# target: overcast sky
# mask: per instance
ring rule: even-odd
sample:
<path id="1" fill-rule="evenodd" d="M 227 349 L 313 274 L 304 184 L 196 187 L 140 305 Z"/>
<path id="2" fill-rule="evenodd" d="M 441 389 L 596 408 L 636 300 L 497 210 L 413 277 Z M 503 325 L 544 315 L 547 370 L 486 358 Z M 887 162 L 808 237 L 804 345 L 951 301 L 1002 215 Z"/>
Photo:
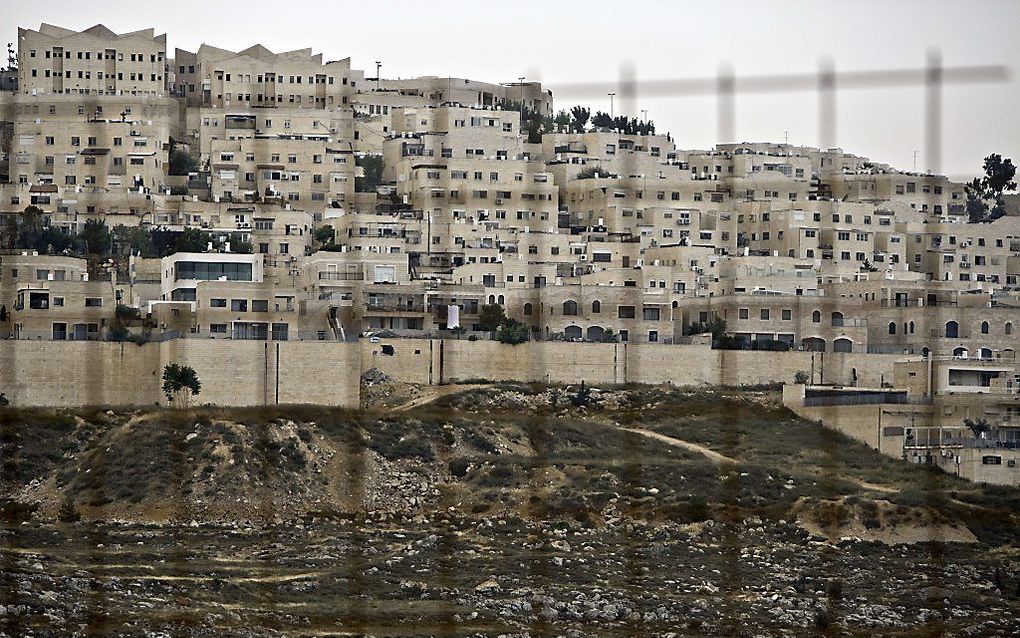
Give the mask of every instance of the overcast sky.
<path id="1" fill-rule="evenodd" d="M 637 110 L 646 109 L 661 131 L 670 130 L 681 148 L 707 148 L 717 141 L 717 112 L 714 97 L 640 97 L 640 79 L 711 77 L 726 63 L 739 75 L 815 72 L 823 55 L 832 58 L 838 71 L 923 67 L 928 49 L 939 48 L 945 66 L 988 64 L 1010 66 L 1009 82 L 946 87 L 943 103 L 943 171 L 960 178 L 978 172 L 983 156 L 995 151 L 1020 160 L 1020 0 L 797 2 L 689 2 L 678 0 L 585 1 L 521 0 L 497 4 L 441 0 L 233 2 L 179 0 L 165 4 L 130 1 L 0 0 L 2 42 L 15 41 L 17 25 L 38 28 L 40 21 L 80 30 L 101 22 L 118 33 L 152 26 L 168 36 L 168 55 L 178 46 L 192 51 L 202 42 L 236 51 L 258 42 L 275 51 L 311 47 L 328 59 L 352 58 L 352 65 L 374 75 L 374 60 L 383 61 L 382 77 L 450 76 L 509 83 L 521 76 L 545 82 L 556 93 L 557 83 L 616 80 L 622 64 L 633 64 L 639 82 Z M 917 169 L 925 170 L 924 93 L 919 87 L 845 91 L 838 96 L 836 141 L 843 149 L 911 170 L 917 149 Z M 769 140 L 818 145 L 817 95 L 811 92 L 739 96 L 735 107 L 737 140 Z M 578 103 L 609 111 L 609 97 L 557 99 L 558 108 Z"/>

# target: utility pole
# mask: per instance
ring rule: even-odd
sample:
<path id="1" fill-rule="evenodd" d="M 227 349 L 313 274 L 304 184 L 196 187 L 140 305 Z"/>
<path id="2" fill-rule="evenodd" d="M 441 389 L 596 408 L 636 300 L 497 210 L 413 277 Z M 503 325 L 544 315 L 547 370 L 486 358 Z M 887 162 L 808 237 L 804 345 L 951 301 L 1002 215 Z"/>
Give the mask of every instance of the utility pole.
<path id="1" fill-rule="evenodd" d="M 526 76 L 521 76 L 519 79 L 520 89 L 520 93 L 521 115 L 523 121 L 524 113 L 524 81 Z"/>
<path id="2" fill-rule="evenodd" d="M 614 98 L 616 94 L 615 92 L 610 92 L 606 94 L 610 97 L 610 114 L 611 118 L 614 117 Z"/>
<path id="3" fill-rule="evenodd" d="M 376 76 L 377 84 L 377 92 L 380 88 L 381 68 L 381 61 L 375 61 L 375 62 L 377 69 L 377 78 Z"/>

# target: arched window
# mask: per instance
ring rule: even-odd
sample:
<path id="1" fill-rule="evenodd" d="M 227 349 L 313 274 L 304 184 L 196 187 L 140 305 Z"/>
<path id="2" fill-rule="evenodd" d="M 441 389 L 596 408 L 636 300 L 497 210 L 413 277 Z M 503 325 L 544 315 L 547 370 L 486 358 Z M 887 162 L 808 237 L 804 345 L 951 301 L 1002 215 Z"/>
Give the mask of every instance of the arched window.
<path id="1" fill-rule="evenodd" d="M 819 310 L 815 310 L 812 314 L 812 322 L 815 323 L 820 323 L 821 319 L 821 314 Z"/>
<path id="2" fill-rule="evenodd" d="M 984 320 L 981 324 L 980 328 L 981 334 L 989 334 L 989 322 L 985 321 Z"/>
<path id="3" fill-rule="evenodd" d="M 888 334 L 893 335 L 895 335 L 897 331 L 896 324 L 895 322 L 889 322 L 888 327 Z"/>
<path id="4" fill-rule="evenodd" d="M 915 331 L 915 325 L 914 321 L 910 321 L 909 324 L 909 333 L 914 335 Z"/>
<path id="5" fill-rule="evenodd" d="M 843 313 L 839 312 L 831 312 L 831 325 L 834 327 L 842 327 L 844 324 L 844 317 Z"/>
<path id="6" fill-rule="evenodd" d="M 826 342 L 824 339 L 816 337 L 809 337 L 802 340 L 802 346 L 804 350 L 819 352 L 824 352 L 826 348 Z"/>
<path id="7" fill-rule="evenodd" d="M 930 349 L 926 346 L 922 348 L 922 355 L 924 358 L 928 358 L 930 354 Z"/>
<path id="8" fill-rule="evenodd" d="M 953 352 L 953 356 L 959 358 L 968 358 L 968 350 L 964 347 L 961 346 L 954 349 Z"/>
<path id="9" fill-rule="evenodd" d="M 591 311 L 593 314 L 597 314 L 601 312 L 601 302 L 598 300 L 594 300 L 592 303 Z"/>
<path id="10" fill-rule="evenodd" d="M 833 343 L 833 352 L 843 352 L 848 353 L 853 351 L 853 342 L 849 339 L 845 338 L 836 339 Z"/>
<path id="11" fill-rule="evenodd" d="M 562 303 L 562 312 L 564 316 L 576 316 L 578 313 L 578 306 L 576 302 L 572 300 L 568 300 Z"/>
<path id="12" fill-rule="evenodd" d="M 581 327 L 575 325 L 571 325 L 566 327 L 564 331 L 564 335 L 567 340 L 581 340 L 582 336 L 582 331 Z"/>
<path id="13" fill-rule="evenodd" d="M 955 321 L 948 321 L 945 325 L 945 338 L 959 338 L 959 324 Z"/>
<path id="14" fill-rule="evenodd" d="M 1004 327 L 1004 331 L 1006 335 L 1008 335 L 1012 334 L 1013 325 L 1012 322 L 1006 322 Z"/>
<path id="15" fill-rule="evenodd" d="M 495 303 L 495 295 L 490 294 L 488 297 L 488 304 L 490 304 L 490 305 Z"/>
<path id="16" fill-rule="evenodd" d="M 531 303 L 525 303 L 523 307 L 523 314 L 526 316 L 531 316 L 533 313 L 533 307 Z"/>
<path id="17" fill-rule="evenodd" d="M 985 360 L 989 360 L 993 359 L 993 351 L 989 348 L 981 348 L 979 351 L 979 358 Z"/>
<path id="18" fill-rule="evenodd" d="M 505 303 L 505 299 L 504 295 L 499 295 L 497 299 L 497 303 L 501 305 L 503 305 Z"/>

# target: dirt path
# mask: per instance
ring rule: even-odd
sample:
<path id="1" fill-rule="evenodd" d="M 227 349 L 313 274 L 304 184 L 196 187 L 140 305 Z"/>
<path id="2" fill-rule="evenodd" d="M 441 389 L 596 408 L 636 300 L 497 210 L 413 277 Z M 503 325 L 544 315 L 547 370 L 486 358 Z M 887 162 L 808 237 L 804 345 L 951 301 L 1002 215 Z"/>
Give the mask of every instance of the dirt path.
<path id="1" fill-rule="evenodd" d="M 634 428 L 620 428 L 626 431 L 631 432 L 657 440 L 671 446 L 686 449 L 701 454 L 707 458 L 719 464 L 736 464 L 740 462 L 737 460 L 719 453 L 702 445 L 679 439 L 665 435 L 652 431 Z"/>
<path id="2" fill-rule="evenodd" d="M 411 400 L 390 409 L 397 412 L 410 410 L 425 405 L 434 401 L 441 397 L 480 387 L 485 387 L 487 384 L 451 384 L 453 385 L 425 386 L 422 389 L 423 394 Z"/>

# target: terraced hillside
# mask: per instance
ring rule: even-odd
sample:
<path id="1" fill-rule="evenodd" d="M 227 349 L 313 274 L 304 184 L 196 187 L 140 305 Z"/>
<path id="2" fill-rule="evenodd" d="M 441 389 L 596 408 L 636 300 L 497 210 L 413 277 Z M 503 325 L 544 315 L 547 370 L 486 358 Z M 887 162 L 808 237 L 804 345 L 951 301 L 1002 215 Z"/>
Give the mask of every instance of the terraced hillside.
<path id="1" fill-rule="evenodd" d="M 399 388 L 377 378 L 373 404 L 352 412 L 303 407 L 256 410 L 198 408 L 188 411 L 0 411 L 4 525 L 0 533 L 0 635 L 320 636 L 327 635 L 541 635 L 616 636 L 850 635 L 854 636 L 1013 635 L 1020 610 L 1020 560 L 1017 553 L 1020 492 L 974 485 L 929 469 L 889 460 L 847 438 L 795 417 L 769 392 L 480 384 L 459 389 Z"/>

